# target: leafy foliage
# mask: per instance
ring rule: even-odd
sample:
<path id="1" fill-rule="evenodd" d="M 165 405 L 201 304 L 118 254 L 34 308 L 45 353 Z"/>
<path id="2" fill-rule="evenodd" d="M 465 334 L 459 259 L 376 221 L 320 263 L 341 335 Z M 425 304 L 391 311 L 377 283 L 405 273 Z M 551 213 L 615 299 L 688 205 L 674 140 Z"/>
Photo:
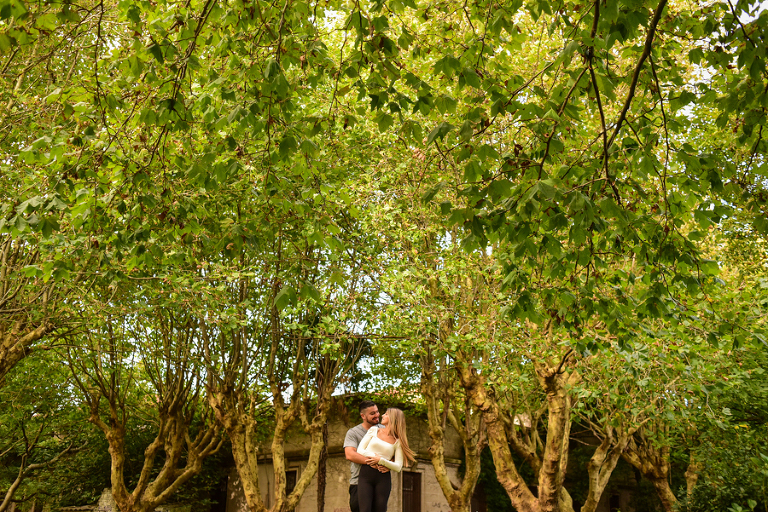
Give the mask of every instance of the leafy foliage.
<path id="1" fill-rule="evenodd" d="M 434 370 L 445 412 L 464 410 L 456 425 L 482 410 L 488 427 L 500 421 L 494 456 L 503 480 L 502 450 L 512 445 L 516 464 L 536 473 L 550 462 L 565 472 L 567 441 L 556 455 L 547 441 L 568 434 L 574 411 L 603 441 L 616 435 L 632 449 L 659 450 L 668 465 L 675 446 L 719 453 L 720 410 L 742 415 L 745 404 L 762 400 L 760 365 L 745 363 L 753 373 L 740 373 L 731 358 L 767 344 L 765 259 L 768 210 L 765 152 L 767 14 L 743 1 L 708 4 L 636 0 L 607 2 L 484 0 L 464 4 L 415 0 L 306 2 L 109 0 L 55 3 L 0 0 L 0 378 L 12 389 L 29 369 L 23 359 L 66 340 L 71 370 L 93 422 L 104 416 L 131 431 L 136 417 L 161 421 L 170 381 L 183 383 L 185 407 L 207 409 L 209 397 L 238 391 L 237 403 L 280 404 L 284 381 L 304 386 L 299 396 L 322 419 L 321 383 L 362 388 L 392 381 L 410 392 Z M 562 478 L 554 477 L 539 507 L 568 506 Z M 222 420 L 202 412 L 185 416 L 194 431 L 205 416 L 215 429 Z M 3 406 L 6 429 L 30 412 Z M 34 389 L 25 407 L 52 401 L 43 387 Z M 101 467 L 103 455 L 76 453 L 86 467 Z M 131 454 L 123 477 L 112 486 L 134 485 Z M 67 414 L 57 412 L 50 429 L 65 428 Z M 719 412 L 696 408 L 717 395 Z M 166 330 L 155 314 L 179 323 Z"/>

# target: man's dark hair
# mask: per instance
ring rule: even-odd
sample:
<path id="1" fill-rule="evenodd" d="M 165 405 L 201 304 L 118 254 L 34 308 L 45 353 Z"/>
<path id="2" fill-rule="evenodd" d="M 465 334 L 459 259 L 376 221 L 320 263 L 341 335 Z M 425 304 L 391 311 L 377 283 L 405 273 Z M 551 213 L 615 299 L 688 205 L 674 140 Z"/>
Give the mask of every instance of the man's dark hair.
<path id="1" fill-rule="evenodd" d="M 362 411 L 370 407 L 376 406 L 376 405 L 373 401 L 367 400 L 365 400 L 360 402 L 359 407 L 359 412 L 362 413 Z"/>

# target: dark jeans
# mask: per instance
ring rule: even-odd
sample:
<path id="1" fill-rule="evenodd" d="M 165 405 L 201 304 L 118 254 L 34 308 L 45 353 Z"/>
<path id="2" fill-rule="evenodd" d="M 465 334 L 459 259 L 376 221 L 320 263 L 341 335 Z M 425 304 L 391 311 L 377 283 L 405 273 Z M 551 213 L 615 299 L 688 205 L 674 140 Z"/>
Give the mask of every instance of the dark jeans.
<path id="1" fill-rule="evenodd" d="M 349 492 L 350 498 L 349 503 L 351 512 L 360 512 L 358 497 L 358 485 L 349 485 Z"/>
<path id="2" fill-rule="evenodd" d="M 383 473 L 367 465 L 362 465 L 359 476 L 357 494 L 360 512 L 386 512 L 388 499 L 391 491 L 391 476 L 389 472 Z"/>

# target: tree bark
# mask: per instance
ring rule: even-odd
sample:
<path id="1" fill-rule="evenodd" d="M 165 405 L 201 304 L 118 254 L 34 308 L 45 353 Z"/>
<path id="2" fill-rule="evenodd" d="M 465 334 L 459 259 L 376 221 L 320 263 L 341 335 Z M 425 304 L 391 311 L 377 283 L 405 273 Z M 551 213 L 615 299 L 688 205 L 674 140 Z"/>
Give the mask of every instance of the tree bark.
<path id="1" fill-rule="evenodd" d="M 431 441 L 429 452 L 438 483 L 452 511 L 461 512 L 470 512 L 471 500 L 480 472 L 481 453 L 486 443 L 482 430 L 482 414 L 474 408 L 468 397 L 465 402 L 463 423 L 459 421 L 451 409 L 453 400 L 452 385 L 446 377 L 439 382 L 434 381 L 437 368 L 429 350 L 427 355 L 421 359 L 422 373 L 421 383 L 422 393 L 426 402 L 430 437 Z M 455 488 L 449 477 L 445 460 L 445 432 L 448 422 L 454 427 L 462 441 L 465 457 L 466 471 L 458 487 Z"/>
<path id="2" fill-rule="evenodd" d="M 178 317 L 163 308 L 156 308 L 142 318 L 141 322 L 153 322 L 147 338 L 138 340 L 145 343 L 157 343 L 155 353 L 161 353 L 160 361 L 144 359 L 145 375 L 154 388 L 153 400 L 147 403 L 156 407 L 157 432 L 155 438 L 145 449 L 141 473 L 132 491 L 128 489 L 126 483 L 126 427 L 131 409 L 126 402 L 126 397 L 133 389 L 134 378 L 124 368 L 122 329 L 114 330 L 111 320 L 107 321 L 103 331 L 94 333 L 87 337 L 93 344 L 90 348 L 81 343 L 70 348 L 69 361 L 73 378 L 82 392 L 90 411 L 89 421 L 102 431 L 108 443 L 111 464 L 110 475 L 112 495 L 120 512 L 150 512 L 167 501 L 178 488 L 202 470 L 203 460 L 218 451 L 223 443 L 216 422 L 211 420 L 207 411 L 200 412 L 197 408 L 207 402 L 199 396 L 199 384 L 190 354 L 190 344 L 196 335 L 197 323 L 191 316 Z M 193 420 L 200 420 L 201 426 L 195 435 L 190 431 Z M 157 470 L 155 460 L 160 453 L 164 454 L 162 466 Z"/>
<path id="3" fill-rule="evenodd" d="M 558 512 L 560 503 L 560 492 L 564 479 L 567 462 L 567 458 L 570 427 L 570 401 L 566 393 L 565 387 L 568 375 L 560 373 L 557 368 L 552 367 L 542 364 L 537 364 L 536 371 L 541 385 L 547 394 L 548 412 L 547 435 L 541 471 L 539 472 L 538 499 L 541 512 Z"/>
<path id="4" fill-rule="evenodd" d="M 509 496 L 513 506 L 519 512 L 539 512 L 538 501 L 526 484 L 517 470 L 512 457 L 504 423 L 499 411 L 498 404 L 493 396 L 486 391 L 481 377 L 475 374 L 468 368 L 464 367 L 459 369 L 462 385 L 475 407 L 482 412 L 488 438 L 488 444 L 492 454 L 497 474 L 497 479 Z"/>
<path id="5" fill-rule="evenodd" d="M 675 509 L 675 504 L 677 503 L 677 499 L 672 491 L 667 478 L 650 479 L 654 487 L 661 502 L 665 512 L 673 512 Z"/>
<path id="6" fill-rule="evenodd" d="M 54 325 L 47 321 L 43 321 L 37 325 L 30 327 L 26 326 L 23 321 L 19 320 L 6 331 L 2 330 L 2 325 L 0 325 L 0 383 L 12 368 L 31 353 L 33 344 L 38 341 L 55 330 Z"/>
<path id="7" fill-rule="evenodd" d="M 488 445 L 492 452 L 498 480 L 507 493 L 514 507 L 520 512 L 542 512 L 546 511 L 573 512 L 573 506 L 571 496 L 563 486 L 567 464 L 567 456 L 569 449 L 571 399 L 566 388 L 574 384 L 578 378 L 577 374 L 570 374 L 557 367 L 538 363 L 536 369 L 540 385 L 547 394 L 548 417 L 547 434 L 543 455 L 540 460 L 530 447 L 523 451 L 532 455 L 532 467 L 538 474 L 538 487 L 536 496 L 522 478 L 513 461 L 510 444 L 519 443 L 521 439 L 511 439 L 506 427 L 513 420 L 504 418 L 494 394 L 486 389 L 482 377 L 468 367 L 460 370 L 461 381 L 467 395 L 482 413 L 488 438 Z"/>
<path id="8" fill-rule="evenodd" d="M 326 489 L 327 465 L 328 453 L 327 449 L 328 439 L 328 425 L 325 423 L 322 430 L 323 444 L 318 465 L 317 480 L 317 512 L 324 512 Z"/>
<path id="9" fill-rule="evenodd" d="M 37 277 L 26 277 L 23 268 L 40 263 L 40 252 L 34 245 L 18 239 L 9 234 L 3 234 L 0 243 L 0 385 L 12 368 L 31 353 L 36 343 L 55 330 L 55 323 L 51 314 L 51 304 L 55 304 L 54 293 L 61 285 L 52 279 L 45 283 Z"/>
<path id="10" fill-rule="evenodd" d="M 294 393 L 289 404 L 284 403 L 279 385 L 275 384 L 273 399 L 275 428 L 271 443 L 271 451 L 274 487 L 272 491 L 273 502 L 271 506 L 267 507 L 261 494 L 258 475 L 258 462 L 259 448 L 256 436 L 255 410 L 251 409 L 239 412 L 239 404 L 243 399 L 237 397 L 232 389 L 223 389 L 216 393 L 209 393 L 209 400 L 218 418 L 231 440 L 234 460 L 243 489 L 249 512 L 286 512 L 293 511 L 317 472 L 322 452 L 325 448 L 324 430 L 327 426 L 327 417 L 334 380 L 330 379 L 319 394 L 315 415 L 309 418 L 308 403 L 300 399 L 298 392 L 301 387 L 300 379 L 295 381 Z M 286 478 L 285 437 L 288 429 L 299 419 L 304 431 L 310 435 L 311 445 L 307 464 L 291 493 L 286 495 Z"/>
<path id="11" fill-rule="evenodd" d="M 669 446 L 662 444 L 654 438 L 646 436 L 645 427 L 637 432 L 630 440 L 625 451 L 623 452 L 622 457 L 641 472 L 642 476 L 652 483 L 664 508 L 665 512 L 672 512 L 677 502 L 676 498 L 669 485 L 669 473 L 670 469 L 669 454 Z M 656 430 L 664 430 L 665 426 L 656 426 Z"/>
<path id="12" fill-rule="evenodd" d="M 143 467 L 138 481 L 132 492 L 128 490 L 125 481 L 126 449 L 125 444 L 126 431 L 124 421 L 114 421 L 116 414 L 111 418 L 108 424 L 98 417 L 98 405 L 92 409 L 90 421 L 103 431 L 108 443 L 111 462 L 111 470 L 110 474 L 112 494 L 116 504 L 121 512 L 150 512 L 165 502 L 182 485 L 201 471 L 204 458 L 218 451 L 223 442 L 217 438 L 215 429 L 211 426 L 200 431 L 194 439 L 189 438 L 189 418 L 174 417 L 173 413 L 161 420 L 158 434 L 154 441 L 145 449 Z M 165 452 L 165 462 L 154 480 L 150 480 L 156 456 L 161 450 Z M 178 467 L 182 455 L 187 455 L 184 466 Z"/>
<path id="13" fill-rule="evenodd" d="M 687 495 L 690 500 L 692 496 L 699 477 L 699 472 L 701 469 L 701 463 L 696 460 L 695 456 L 693 451 L 691 451 L 689 459 L 689 463 L 685 472 L 686 486 Z"/>
<path id="14" fill-rule="evenodd" d="M 621 436 L 617 439 L 615 436 L 616 432 L 612 427 L 608 427 L 600 445 L 596 449 L 587 465 L 589 480 L 589 487 L 587 497 L 584 504 L 581 509 L 581 512 L 595 512 L 603 493 L 616 466 L 629 440 L 630 435 L 628 434 Z"/>

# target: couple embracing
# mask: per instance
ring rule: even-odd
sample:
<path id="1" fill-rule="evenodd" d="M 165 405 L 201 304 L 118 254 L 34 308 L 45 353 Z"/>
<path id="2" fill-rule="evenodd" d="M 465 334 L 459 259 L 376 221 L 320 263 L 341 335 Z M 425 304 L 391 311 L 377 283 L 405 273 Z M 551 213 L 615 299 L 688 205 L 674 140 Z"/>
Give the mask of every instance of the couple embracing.
<path id="1" fill-rule="evenodd" d="M 352 512 L 386 512 L 387 504 L 391 489 L 391 479 L 390 470 L 400 472 L 403 466 L 408 467 L 409 460 L 415 463 L 415 453 L 409 448 L 406 433 L 404 412 L 396 408 L 388 408 L 385 414 L 380 417 L 377 405 L 370 401 L 362 401 L 359 406 L 362 423 L 348 430 L 344 444 L 345 456 L 351 462 L 350 497 L 350 507 Z"/>

